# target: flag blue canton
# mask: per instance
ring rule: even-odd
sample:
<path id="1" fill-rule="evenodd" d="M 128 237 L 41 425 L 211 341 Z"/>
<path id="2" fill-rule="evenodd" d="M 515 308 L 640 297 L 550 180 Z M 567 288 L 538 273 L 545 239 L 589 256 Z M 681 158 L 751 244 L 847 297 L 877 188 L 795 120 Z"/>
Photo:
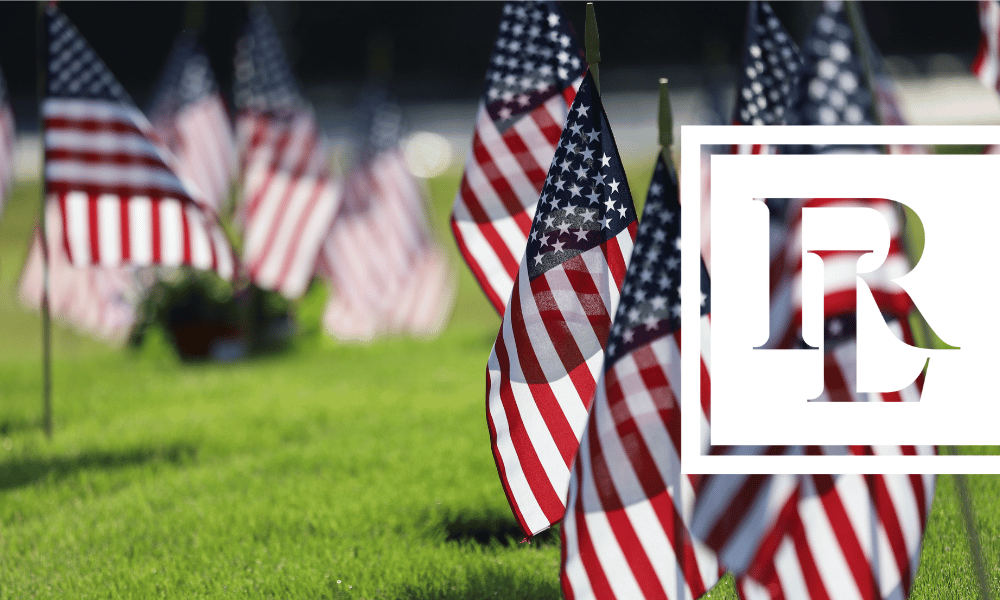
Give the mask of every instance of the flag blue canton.
<path id="1" fill-rule="evenodd" d="M 812 125 L 873 125 L 873 97 L 864 82 L 864 73 L 860 57 L 856 51 L 855 38 L 848 21 L 845 8 L 839 3 L 826 3 L 803 46 L 804 62 L 802 88 L 799 95 L 796 113 L 797 124 Z"/>
<path id="2" fill-rule="evenodd" d="M 573 84 L 583 73 L 586 67 L 581 50 L 575 39 L 563 14 L 554 2 L 509 2 L 504 5 L 503 14 L 486 78 L 484 101 L 488 114 L 501 133 L 522 115 Z"/>
<path id="3" fill-rule="evenodd" d="M 147 113 L 151 121 L 155 122 L 161 118 L 168 118 L 168 115 L 174 115 L 183 107 L 201 100 L 217 91 L 214 75 L 205 52 L 198 42 L 193 32 L 185 31 L 177 39 L 170 53 Z"/>
<path id="4" fill-rule="evenodd" d="M 681 241 L 679 191 L 675 172 L 666 167 L 661 155 L 657 162 L 649 188 L 628 271 L 623 285 L 621 297 L 606 349 L 605 369 L 611 368 L 620 357 L 663 336 L 671 334 L 680 329 L 681 307 L 680 295 Z M 710 285 L 707 271 L 703 261 L 701 267 L 701 315 L 710 313 Z"/>
<path id="5" fill-rule="evenodd" d="M 47 67 L 47 96 L 83 99 L 106 100 L 132 106 L 132 101 L 104 63 L 96 54 L 72 23 L 55 6 L 50 6 L 46 12 L 48 62 Z"/>
<path id="6" fill-rule="evenodd" d="M 303 101 L 273 22 L 264 8 L 254 4 L 250 8 L 247 26 L 237 45 L 235 61 L 235 101 L 237 109 L 253 109 L 265 111 L 291 111 L 301 108 Z"/>
<path id="7" fill-rule="evenodd" d="M 617 148 L 592 76 L 588 72 L 580 86 L 570 111 L 544 185 L 528 239 L 525 255 L 530 279 L 534 278 L 570 258 L 597 246 L 620 233 L 636 220 L 636 214 Z"/>
<path id="8" fill-rule="evenodd" d="M 746 125 L 769 125 L 782 124 L 791 103 L 795 97 L 801 70 L 801 60 L 797 47 L 782 26 L 768 3 L 752 1 L 750 5 L 747 23 L 747 42 L 744 49 L 743 64 L 735 110 L 734 122 Z"/>

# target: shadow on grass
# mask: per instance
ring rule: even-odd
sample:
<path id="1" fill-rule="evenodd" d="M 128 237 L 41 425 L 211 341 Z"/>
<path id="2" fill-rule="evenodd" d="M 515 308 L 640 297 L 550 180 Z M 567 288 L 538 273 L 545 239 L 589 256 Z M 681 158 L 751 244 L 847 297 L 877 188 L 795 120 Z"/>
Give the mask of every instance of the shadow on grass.
<path id="1" fill-rule="evenodd" d="M 444 526 L 447 533 L 446 541 L 453 542 L 471 542 L 484 546 L 489 546 L 496 544 L 506 547 L 519 543 L 525 538 L 524 532 L 512 516 L 503 516 L 495 513 L 491 514 L 463 514 L 449 515 L 444 521 Z M 531 540 L 532 545 L 546 546 L 559 544 L 558 526 L 537 534 Z"/>
<path id="2" fill-rule="evenodd" d="M 0 491 L 18 488 L 40 480 L 59 479 L 85 470 L 116 470 L 154 462 L 162 462 L 174 464 L 183 464 L 193 462 L 197 456 L 197 449 L 194 445 L 180 443 L 165 446 L 143 447 L 113 451 L 87 451 L 74 455 L 46 457 L 21 457 L 6 461 L 0 462 Z"/>
<path id="3" fill-rule="evenodd" d="M 0 436 L 5 436 L 25 431 L 41 429 L 41 425 L 38 419 L 32 419 L 16 417 L 8 417 L 0 420 Z"/>

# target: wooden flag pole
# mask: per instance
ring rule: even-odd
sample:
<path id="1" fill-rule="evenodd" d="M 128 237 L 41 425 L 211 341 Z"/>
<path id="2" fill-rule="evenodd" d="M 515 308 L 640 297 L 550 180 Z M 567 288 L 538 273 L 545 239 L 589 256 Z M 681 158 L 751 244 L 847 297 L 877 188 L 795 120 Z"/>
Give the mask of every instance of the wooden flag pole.
<path id="1" fill-rule="evenodd" d="M 961 509 L 973 564 L 972 565 L 980 592 L 980 597 L 984 600 L 992 600 L 987 578 L 985 573 L 981 542 L 975 527 L 974 511 L 968 489 L 966 475 L 955 473 L 953 478 Z M 861 59 L 864 77 L 872 96 L 872 108 L 876 124 L 881 125 L 885 122 L 876 96 L 876 88 L 874 60 L 869 45 L 869 36 L 857 0 L 848 0 L 845 4 L 847 14 L 855 40 L 855 45 Z M 932 345 L 932 333 L 929 325 L 918 310 L 916 316 L 921 328 L 926 346 Z M 905 250 L 911 261 L 915 259 L 915 250 L 910 242 L 909 237 L 904 235 L 903 240 Z M 948 446 L 948 452 L 954 456 L 958 454 L 956 446 Z M 900 209 L 900 215 L 905 225 L 905 213 Z"/>
<path id="2" fill-rule="evenodd" d="M 598 93 L 600 93 L 599 68 L 599 63 L 601 59 L 599 45 L 599 37 L 593 3 L 589 1 L 586 6 L 585 37 L 585 57 L 597 88 Z"/>
<path id="3" fill-rule="evenodd" d="M 42 141 L 41 161 L 40 228 L 43 273 L 41 310 L 42 320 L 42 380 L 43 426 L 46 437 L 51 439 L 53 426 L 51 395 L 51 321 L 49 301 L 50 294 L 49 243 L 46 221 L 47 189 L 44 116 L 42 108 L 47 91 L 47 57 L 48 33 L 46 25 L 46 2 L 40 0 L 37 4 L 36 27 L 36 48 L 37 92 L 39 111 L 39 129 Z"/>
<path id="4" fill-rule="evenodd" d="M 672 157 L 671 151 L 673 144 L 673 124 L 672 113 L 669 95 L 668 78 L 659 78 L 659 103 L 658 118 L 659 140 L 661 148 L 661 154 L 665 164 L 672 174 L 676 179 L 676 169 Z"/>

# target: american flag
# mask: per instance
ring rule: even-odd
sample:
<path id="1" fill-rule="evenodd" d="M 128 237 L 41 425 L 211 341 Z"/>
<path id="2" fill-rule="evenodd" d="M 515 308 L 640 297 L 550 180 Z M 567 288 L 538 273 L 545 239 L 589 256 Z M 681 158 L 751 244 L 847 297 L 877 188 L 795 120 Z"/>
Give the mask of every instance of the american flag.
<path id="1" fill-rule="evenodd" d="M 320 270 L 332 281 L 334 292 L 325 309 L 324 326 L 329 334 L 341 340 L 369 341 L 376 337 L 401 332 L 427 336 L 439 333 L 449 315 L 454 298 L 454 281 L 444 253 L 432 237 L 427 219 L 425 194 L 408 169 L 399 142 L 401 110 L 383 94 L 372 92 L 364 96 L 362 121 L 367 124 L 359 160 L 346 180 L 343 200 L 321 253 Z"/>
<path id="2" fill-rule="evenodd" d="M 298 298 L 304 293 L 315 272 L 321 247 L 328 234 L 341 197 L 340 186 L 330 175 L 330 161 L 323 137 L 311 108 L 299 92 L 271 19 L 259 4 L 251 5 L 247 28 L 238 43 L 235 66 L 237 119 L 237 136 L 243 180 L 237 218 L 243 229 L 244 259 L 251 281 L 262 288 L 276 291 L 290 299 Z"/>
<path id="3" fill-rule="evenodd" d="M 3 212 L 4 201 L 13 184 L 14 158 L 14 147 L 16 134 L 15 123 L 9 101 L 6 83 L 2 73 L 0 73 L 0 216 Z"/>
<path id="4" fill-rule="evenodd" d="M 211 207 L 197 188 L 178 175 L 176 159 L 156 138 L 153 128 L 73 25 L 54 5 L 46 11 L 47 91 L 42 110 L 45 124 L 46 182 L 49 202 L 58 204 L 63 246 L 72 265 L 186 265 L 214 271 L 226 279 L 234 276 L 235 257 Z"/>
<path id="5" fill-rule="evenodd" d="M 554 2 L 507 2 L 505 6 L 477 114 L 472 148 L 454 205 L 451 224 L 459 249 L 493 307 L 502 315 L 509 300 L 540 193 L 571 102 L 585 68 L 582 53 L 562 12 Z"/>
<path id="6" fill-rule="evenodd" d="M 165 65 L 147 113 L 157 133 L 178 159 L 178 173 L 195 183 L 216 212 L 221 212 L 228 199 L 230 186 L 235 168 L 235 146 L 229 117 L 205 53 L 198 43 L 193 32 L 185 31 L 178 36 Z"/>
<path id="7" fill-rule="evenodd" d="M 592 76 L 588 72 L 579 88 L 546 178 L 511 297 L 487 365 L 487 416 L 495 461 L 509 501 L 519 523 L 529 537 L 563 518 L 571 464 L 580 441 L 603 361 L 605 345 L 632 249 L 636 228 L 636 214 L 617 148 Z"/>
<path id="8" fill-rule="evenodd" d="M 62 244 L 61 222 L 58 205 L 50 202 L 47 207 L 48 261 L 49 283 L 48 297 L 51 316 L 81 332 L 118 346 L 127 343 L 139 315 L 139 306 L 152 283 L 152 268 L 94 266 L 78 267 L 70 264 Z M 19 280 L 18 291 L 21 302 L 28 307 L 40 310 L 43 300 L 43 257 L 40 231 L 36 230 Z"/>
<path id="9" fill-rule="evenodd" d="M 691 538 L 687 528 L 695 495 L 690 477 L 680 475 L 680 208 L 676 174 L 660 157 L 655 169 L 606 352 L 603 370 L 572 471 L 566 512 L 561 531 L 563 543 L 562 589 L 568 599 L 663 598 L 674 600 L 698 598 L 717 582 L 720 573 L 716 555 Z M 710 304 L 708 274 L 702 263 L 702 333 L 707 335 Z"/>
<path id="10" fill-rule="evenodd" d="M 791 486 L 790 478 L 705 478 L 699 491 L 693 528 L 737 575 L 737 586 L 743 598 L 907 598 L 916 570 L 922 534 L 933 493 L 934 476 L 898 475 L 800 475 Z M 805 45 L 805 81 L 795 117 L 803 124 L 871 124 L 873 96 L 864 86 L 854 38 L 842 4 L 826 3 Z M 856 257 L 837 252 L 824 254 L 825 282 L 825 390 L 819 401 L 897 402 L 918 400 L 921 380 L 897 393 L 856 393 L 856 361 L 854 269 Z M 896 336 L 913 343 L 906 317 L 911 305 L 887 280 L 907 269 L 901 249 L 902 224 L 890 205 L 869 201 L 860 204 L 881 210 L 891 225 L 890 255 L 880 272 L 866 279 Z M 826 446 L 785 449 L 813 454 L 926 454 L 935 451 L 929 447 Z M 801 296 L 793 294 L 772 296 L 772 309 L 793 314 L 789 334 L 782 337 L 777 347 L 795 347 L 801 344 Z M 793 217 L 787 223 L 785 281 L 801 280 L 801 220 Z M 857 199 L 809 199 L 789 201 L 800 206 L 847 206 L 859 203 Z M 810 149 L 817 152 L 834 151 L 826 147 Z"/>
<path id="11" fill-rule="evenodd" d="M 972 71 L 986 87 L 1000 91 L 1000 3 L 996 0 L 978 0 L 978 11 L 980 26 L 982 33 L 978 50 L 971 67 Z"/>

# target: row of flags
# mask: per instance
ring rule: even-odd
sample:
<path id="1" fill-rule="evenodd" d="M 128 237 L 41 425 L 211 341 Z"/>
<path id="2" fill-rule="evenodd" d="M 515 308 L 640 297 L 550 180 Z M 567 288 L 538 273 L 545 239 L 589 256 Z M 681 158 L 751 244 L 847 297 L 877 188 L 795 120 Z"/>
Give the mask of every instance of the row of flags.
<path id="1" fill-rule="evenodd" d="M 302 296 L 315 276 L 324 277 L 333 289 L 325 318 L 326 330 L 337 339 L 366 341 L 392 333 L 432 335 L 441 330 L 450 312 L 455 286 L 445 257 L 430 233 L 424 192 L 403 164 L 398 131 L 374 151 L 364 152 L 345 179 L 334 173 L 324 138 L 311 107 L 299 91 L 271 19 L 260 5 L 252 6 L 235 54 L 235 132 L 206 56 L 192 32 L 183 32 L 175 43 L 146 113 L 138 108 L 68 18 L 54 4 L 47 7 L 45 23 L 46 95 L 43 103 L 48 252 L 53 315 L 109 341 L 124 342 L 137 318 L 138 303 L 156 280 L 158 269 L 184 266 L 213 272 L 225 280 L 248 282 L 293 300 Z M 27 305 L 41 306 L 43 256 L 40 230 L 33 241 L 21 278 L 20 296 Z M 224 226 L 232 184 L 239 174 L 234 223 L 243 240 L 242 252 L 235 252 Z M 9 111 L 0 115 L 0 141 L 12 140 L 13 130 Z M 0 185 L 8 186 L 9 172 L 0 177 Z"/>
<path id="2" fill-rule="evenodd" d="M 676 173 L 665 149 L 657 160 L 640 223 L 599 92 L 560 8 L 552 2 L 509 2 L 505 7 L 477 115 L 472 148 L 451 217 L 458 248 L 503 321 L 487 363 L 487 420 L 497 471 L 515 517 L 528 538 L 560 522 L 563 547 L 561 582 L 565 598 L 699 598 L 730 570 L 742 598 L 908 598 L 935 487 L 934 475 L 680 475 L 680 206 Z M 904 124 L 892 84 L 862 23 L 852 24 L 847 5 L 836 0 L 825 2 L 800 50 L 766 1 L 750 1 L 733 121 L 737 125 L 843 125 Z M 900 402 L 919 400 L 922 377 L 895 394 L 856 393 L 854 255 L 828 252 L 825 261 L 825 392 L 817 401 Z M 771 347 L 801 347 L 801 207 L 859 205 L 859 199 L 767 199 L 771 222 Z M 910 300 L 889 282 L 908 269 L 903 216 L 887 202 L 874 205 L 890 223 L 890 255 L 869 284 L 895 336 L 912 343 Z M 980 2 L 984 42 L 973 69 L 990 86 L 1000 89 L 1000 4 Z M 932 454 L 930 446 L 708 447 L 705 452 L 783 454 Z M 710 428 L 710 254 L 702 255 L 701 331 L 688 332 L 701 337 L 702 430 Z M 826 153 L 846 150 L 838 147 L 762 147 L 732 147 L 734 153 Z M 923 148 L 899 146 L 891 152 L 923 152 Z M 878 152 L 876 148 L 850 147 L 851 152 Z"/>

